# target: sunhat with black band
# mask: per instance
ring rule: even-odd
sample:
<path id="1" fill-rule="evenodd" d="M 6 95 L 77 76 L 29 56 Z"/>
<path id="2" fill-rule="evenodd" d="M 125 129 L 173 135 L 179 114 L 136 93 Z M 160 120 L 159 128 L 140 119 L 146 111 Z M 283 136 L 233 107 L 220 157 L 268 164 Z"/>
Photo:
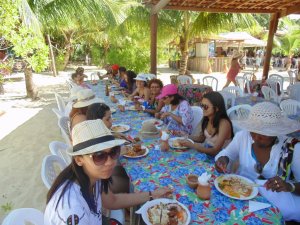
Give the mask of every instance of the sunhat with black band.
<path id="1" fill-rule="evenodd" d="M 93 91 L 89 89 L 82 89 L 77 92 L 77 100 L 73 105 L 74 108 L 79 108 L 86 107 L 94 103 L 103 103 L 105 102 L 101 99 L 96 97 Z"/>
<path id="2" fill-rule="evenodd" d="M 294 120 L 290 119 L 282 115 L 280 108 L 276 105 L 272 103 L 268 102 L 261 102 L 263 103 L 258 103 L 252 107 L 249 117 L 245 120 L 232 120 L 233 124 L 240 128 L 247 130 L 251 132 L 267 136 L 280 136 L 284 135 L 300 130 L 300 123 Z"/>
<path id="3" fill-rule="evenodd" d="M 84 121 L 74 126 L 72 130 L 72 135 L 73 147 L 70 147 L 67 151 L 68 154 L 73 156 L 80 155 L 84 155 L 93 153 L 101 151 L 107 149 L 122 145 L 126 141 L 121 139 L 115 139 L 108 128 L 105 125 L 102 120 L 98 119 L 99 120 L 90 120 Z"/>

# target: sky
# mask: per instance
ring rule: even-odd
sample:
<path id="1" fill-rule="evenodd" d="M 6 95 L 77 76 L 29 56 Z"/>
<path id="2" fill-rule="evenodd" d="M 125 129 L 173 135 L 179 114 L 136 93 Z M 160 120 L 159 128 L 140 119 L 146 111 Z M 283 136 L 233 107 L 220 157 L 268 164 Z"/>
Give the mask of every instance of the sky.
<path id="1" fill-rule="evenodd" d="M 288 16 L 290 19 L 300 19 L 300 14 L 292 14 Z"/>

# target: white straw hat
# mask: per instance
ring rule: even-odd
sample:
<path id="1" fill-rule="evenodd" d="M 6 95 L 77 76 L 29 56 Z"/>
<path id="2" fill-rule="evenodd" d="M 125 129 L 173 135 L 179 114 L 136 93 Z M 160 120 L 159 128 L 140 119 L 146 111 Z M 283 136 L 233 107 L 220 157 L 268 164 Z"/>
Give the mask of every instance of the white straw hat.
<path id="1" fill-rule="evenodd" d="M 267 136 L 279 136 L 284 135 L 300 130 L 300 123 L 294 120 L 292 120 L 282 115 L 280 108 L 276 105 L 272 103 L 268 102 L 261 102 L 263 103 L 258 103 L 252 107 L 249 117 L 245 120 L 233 120 L 232 122 L 237 126 L 252 132 Z"/>
<path id="2" fill-rule="evenodd" d="M 108 128 L 105 125 L 102 120 L 98 119 L 99 120 L 87 120 L 75 125 L 72 130 L 72 135 L 73 147 L 70 147 L 67 151 L 68 154 L 73 156 L 78 155 L 82 155 L 89 154 L 111 148 L 113 147 L 122 145 L 126 141 L 121 139 L 115 139 Z"/>
<path id="3" fill-rule="evenodd" d="M 155 125 L 152 121 L 145 121 L 142 126 L 142 128 L 138 134 L 138 138 L 139 137 L 143 139 L 145 139 L 158 138 L 160 135 L 159 131 Z"/>
<path id="4" fill-rule="evenodd" d="M 136 78 L 133 78 L 136 80 L 143 81 L 147 82 L 147 78 L 143 75 L 145 74 L 138 74 Z"/>
<path id="5" fill-rule="evenodd" d="M 74 104 L 73 107 L 75 108 L 79 108 L 86 107 L 94 103 L 103 103 L 105 102 L 101 99 L 96 97 L 93 91 L 89 89 L 83 89 L 77 92 L 77 100 Z"/>
<path id="6" fill-rule="evenodd" d="M 73 101 L 77 100 L 77 93 L 81 90 L 85 89 L 79 86 L 75 86 L 71 88 L 70 92 L 70 96 L 69 101 Z"/>

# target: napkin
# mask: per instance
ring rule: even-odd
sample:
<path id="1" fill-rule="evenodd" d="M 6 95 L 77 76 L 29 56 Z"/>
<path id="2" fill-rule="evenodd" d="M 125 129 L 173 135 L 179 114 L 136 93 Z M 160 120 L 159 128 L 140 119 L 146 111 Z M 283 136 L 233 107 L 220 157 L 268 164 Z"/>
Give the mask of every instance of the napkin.
<path id="1" fill-rule="evenodd" d="M 203 174 L 199 176 L 198 179 L 198 183 L 201 185 L 208 185 L 208 182 L 211 176 L 211 174 L 208 174 L 206 171 L 205 173 L 201 173 Z"/>
<path id="2" fill-rule="evenodd" d="M 249 212 L 253 212 L 263 209 L 270 207 L 271 205 L 267 203 L 264 203 L 250 200 L 249 203 Z"/>
<path id="3" fill-rule="evenodd" d="M 169 135 L 166 131 L 162 131 L 161 140 L 165 141 L 168 140 L 169 136 Z"/>

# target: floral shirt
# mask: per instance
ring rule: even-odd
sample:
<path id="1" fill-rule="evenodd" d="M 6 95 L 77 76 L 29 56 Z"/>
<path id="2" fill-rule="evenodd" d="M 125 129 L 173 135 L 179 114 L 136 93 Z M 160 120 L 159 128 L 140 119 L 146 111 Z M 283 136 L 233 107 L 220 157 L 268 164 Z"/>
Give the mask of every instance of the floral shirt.
<path id="1" fill-rule="evenodd" d="M 162 113 L 166 112 L 170 112 L 182 118 L 183 125 L 180 124 L 171 117 L 170 116 L 163 119 L 164 123 L 168 125 L 168 129 L 170 130 L 183 131 L 189 133 L 187 134 L 191 134 L 192 130 L 193 112 L 191 107 L 187 101 L 186 100 L 182 100 L 175 110 L 174 109 L 172 112 L 171 105 L 166 105 L 163 107 L 161 111 Z"/>

